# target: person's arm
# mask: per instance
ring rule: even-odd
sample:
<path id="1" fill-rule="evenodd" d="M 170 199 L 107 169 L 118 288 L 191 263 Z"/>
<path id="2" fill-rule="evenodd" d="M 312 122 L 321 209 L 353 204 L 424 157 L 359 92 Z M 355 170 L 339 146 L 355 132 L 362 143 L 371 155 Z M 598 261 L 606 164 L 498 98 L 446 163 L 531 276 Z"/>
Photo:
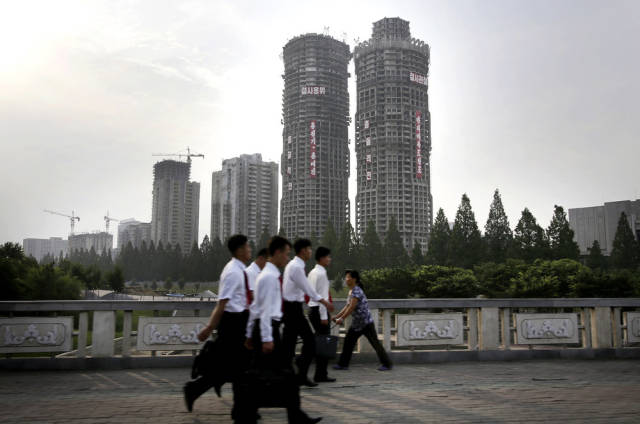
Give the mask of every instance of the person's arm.
<path id="1" fill-rule="evenodd" d="M 327 300 L 322 298 L 311 286 L 305 274 L 304 273 L 304 269 L 300 267 L 295 267 L 297 268 L 293 269 L 290 277 L 296 286 L 299 288 L 312 300 L 322 304 L 330 311 L 334 310 L 333 306 Z"/>
<path id="2" fill-rule="evenodd" d="M 339 324 L 343 322 L 345 318 L 349 316 L 353 311 L 356 307 L 359 301 L 359 299 L 354 297 L 352 297 L 349 302 L 341 312 L 333 318 L 334 321 Z"/>
<path id="3" fill-rule="evenodd" d="M 317 281 L 318 281 L 319 290 L 318 291 L 319 295 L 325 299 L 329 299 L 329 283 L 328 278 L 326 272 L 322 272 Z M 319 313 L 322 323 L 326 325 L 328 322 L 328 313 L 327 308 L 323 305 L 319 305 Z"/>
<path id="4" fill-rule="evenodd" d="M 197 337 L 201 341 L 205 341 L 211 334 L 214 329 L 218 326 L 226 305 L 229 299 L 223 299 L 218 301 L 218 302 L 211 314 L 208 325 L 203 328 L 199 333 Z"/>

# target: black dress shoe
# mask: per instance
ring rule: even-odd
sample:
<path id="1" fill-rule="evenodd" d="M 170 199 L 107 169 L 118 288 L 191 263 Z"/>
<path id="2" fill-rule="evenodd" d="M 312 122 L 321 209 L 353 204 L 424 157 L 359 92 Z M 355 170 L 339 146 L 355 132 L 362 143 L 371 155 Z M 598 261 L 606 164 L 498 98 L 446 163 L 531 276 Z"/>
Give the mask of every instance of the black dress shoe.
<path id="1" fill-rule="evenodd" d="M 306 378 L 301 378 L 298 383 L 300 386 L 315 387 L 319 384 L 313 382 L 307 378 L 305 377 Z"/>
<path id="2" fill-rule="evenodd" d="M 186 407 L 188 411 L 188 412 L 192 412 L 194 400 L 196 399 L 191 395 L 188 384 L 186 384 L 183 388 L 184 398 Z"/>
<path id="3" fill-rule="evenodd" d="M 220 399 L 221 396 L 221 384 L 214 384 L 214 390 L 216 394 Z"/>
<path id="4" fill-rule="evenodd" d="M 309 420 L 305 422 L 309 424 L 313 424 L 317 423 L 322 420 L 323 417 L 318 417 L 316 418 L 309 418 Z"/>
<path id="5" fill-rule="evenodd" d="M 323 377 L 321 378 L 314 378 L 314 382 L 318 383 L 329 382 L 334 382 L 337 380 L 334 378 L 327 377 Z"/>

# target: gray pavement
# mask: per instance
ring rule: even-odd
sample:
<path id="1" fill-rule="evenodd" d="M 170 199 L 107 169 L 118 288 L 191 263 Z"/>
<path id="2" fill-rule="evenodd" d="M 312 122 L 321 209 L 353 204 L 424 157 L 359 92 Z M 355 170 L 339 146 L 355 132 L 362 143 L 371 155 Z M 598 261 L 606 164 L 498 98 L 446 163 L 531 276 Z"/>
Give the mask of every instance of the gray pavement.
<path id="1" fill-rule="evenodd" d="M 411 423 L 474 422 L 497 423 L 510 422 L 588 422 L 593 423 L 640 422 L 640 360 L 581 361 L 555 360 L 546 361 L 446 363 L 423 365 L 401 365 L 388 372 L 378 372 L 373 364 L 356 364 L 348 371 L 331 372 L 339 381 L 314 388 L 302 388 L 303 408 L 312 416 L 324 416 L 323 423 Z M 230 423 L 231 387 L 224 387 L 222 400 L 211 391 L 197 401 L 193 413 L 186 412 L 180 390 L 189 373 L 189 369 L 133 369 L 116 371 L 0 372 L 0 423 L 139 423 L 168 424 Z M 286 423 L 284 409 L 261 409 L 262 423 Z"/>

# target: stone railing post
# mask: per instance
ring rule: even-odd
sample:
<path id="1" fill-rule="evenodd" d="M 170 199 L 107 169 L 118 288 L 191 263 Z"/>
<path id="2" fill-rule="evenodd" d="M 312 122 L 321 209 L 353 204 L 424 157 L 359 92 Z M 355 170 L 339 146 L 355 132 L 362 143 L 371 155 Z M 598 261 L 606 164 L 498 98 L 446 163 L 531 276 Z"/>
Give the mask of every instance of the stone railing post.
<path id="1" fill-rule="evenodd" d="M 468 308 L 467 311 L 468 341 L 468 350 L 478 350 L 478 308 Z"/>
<path id="2" fill-rule="evenodd" d="M 122 356 L 126 357 L 130 356 L 130 345 L 131 347 L 130 338 L 132 330 L 132 311 L 124 311 L 123 324 L 123 329 L 122 352 Z"/>
<path id="3" fill-rule="evenodd" d="M 80 312 L 79 315 L 78 331 L 77 342 L 77 357 L 82 358 L 86 357 L 86 352 L 88 329 L 88 312 Z"/>
<path id="4" fill-rule="evenodd" d="M 385 350 L 390 351 L 391 349 L 391 309 L 383 309 L 383 346 Z"/>
<path id="5" fill-rule="evenodd" d="M 480 311 L 480 335 L 479 340 L 480 350 L 495 350 L 499 348 L 500 344 L 500 329 L 499 308 L 495 307 L 482 307 Z"/>
<path id="6" fill-rule="evenodd" d="M 591 315 L 592 342 L 593 348 L 612 348 L 612 326 L 611 307 L 595 307 Z"/>
<path id="7" fill-rule="evenodd" d="M 115 345 L 114 341 L 115 333 L 115 311 L 94 311 L 93 314 L 92 350 L 92 357 L 110 357 L 114 356 Z"/>

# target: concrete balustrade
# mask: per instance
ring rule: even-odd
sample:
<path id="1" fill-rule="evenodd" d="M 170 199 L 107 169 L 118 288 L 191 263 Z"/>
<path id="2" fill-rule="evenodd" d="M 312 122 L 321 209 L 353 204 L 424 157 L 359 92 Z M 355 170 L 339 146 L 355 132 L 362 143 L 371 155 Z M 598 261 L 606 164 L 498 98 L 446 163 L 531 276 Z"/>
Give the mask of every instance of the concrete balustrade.
<path id="1" fill-rule="evenodd" d="M 455 360 L 524 359 L 549 358 L 640 357 L 640 299 L 410 299 L 368 300 L 382 344 L 396 362 L 425 362 Z M 120 367 L 147 366 L 187 366 L 192 356 L 202 344 L 195 337 L 215 306 L 215 301 L 190 302 L 176 301 L 33 301 L 29 302 L 0 302 L 0 353 L 11 354 L 11 358 L 0 359 L 0 368 L 42 367 L 42 359 L 48 360 L 46 367 L 85 367 L 96 361 L 105 366 L 115 362 Z M 63 358 L 16 358 L 22 352 L 66 352 Z M 355 360 L 376 357 L 363 336 Z M 332 333 L 338 335 L 345 332 L 351 322 L 349 318 L 342 326 L 334 326 Z M 134 311 L 149 311 L 139 318 L 134 329 Z M 116 312 L 122 315 L 121 328 L 116 328 Z M 160 316 L 162 311 L 180 311 L 174 316 Z M 337 311 L 344 306 L 344 300 L 334 300 Z M 91 322 L 91 346 L 86 346 Z M 70 365 L 72 359 L 86 361 Z M 71 334 L 78 336 L 74 347 Z M 156 352 L 172 353 L 156 356 Z M 116 330 L 123 335 L 116 339 Z"/>

